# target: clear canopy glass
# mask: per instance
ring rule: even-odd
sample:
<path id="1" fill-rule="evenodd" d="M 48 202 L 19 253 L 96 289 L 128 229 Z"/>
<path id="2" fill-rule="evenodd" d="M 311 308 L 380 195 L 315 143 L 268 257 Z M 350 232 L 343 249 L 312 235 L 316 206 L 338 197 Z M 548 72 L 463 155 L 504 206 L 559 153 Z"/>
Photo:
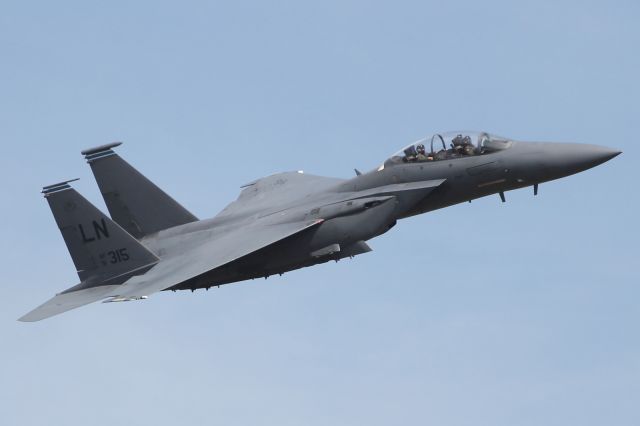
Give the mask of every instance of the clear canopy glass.
<path id="1" fill-rule="evenodd" d="M 470 156 L 483 155 L 509 148 L 512 143 L 509 139 L 484 132 L 474 132 L 467 131 L 463 132 L 451 132 L 434 135 L 430 137 L 419 140 L 409 145 L 396 153 L 386 160 L 379 170 L 397 164 L 421 162 L 429 162 L 462 158 Z"/>

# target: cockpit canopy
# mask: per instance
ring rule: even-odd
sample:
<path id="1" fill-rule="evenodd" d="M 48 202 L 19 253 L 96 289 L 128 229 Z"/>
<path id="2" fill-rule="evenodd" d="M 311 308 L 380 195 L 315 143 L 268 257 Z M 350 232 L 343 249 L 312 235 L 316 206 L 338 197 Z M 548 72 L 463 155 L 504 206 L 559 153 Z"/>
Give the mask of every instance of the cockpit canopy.
<path id="1" fill-rule="evenodd" d="M 397 152 L 393 156 L 386 160 L 379 170 L 397 164 L 421 162 L 429 162 L 489 154 L 490 153 L 507 149 L 513 144 L 509 139 L 484 132 L 466 132 L 452 132 L 437 134 L 417 141 Z"/>

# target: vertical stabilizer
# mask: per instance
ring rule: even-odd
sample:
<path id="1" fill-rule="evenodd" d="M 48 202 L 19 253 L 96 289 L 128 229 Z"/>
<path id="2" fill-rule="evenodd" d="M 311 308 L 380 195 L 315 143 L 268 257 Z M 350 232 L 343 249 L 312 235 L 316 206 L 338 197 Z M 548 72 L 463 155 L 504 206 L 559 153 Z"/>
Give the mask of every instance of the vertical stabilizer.
<path id="1" fill-rule="evenodd" d="M 69 181 L 44 187 L 42 191 L 50 207 L 56 222 L 61 232 L 80 278 L 84 282 L 89 282 L 98 284 L 107 280 L 151 265 L 157 262 L 158 258 L 138 241 L 89 202 L 69 185 Z"/>
<path id="2" fill-rule="evenodd" d="M 114 221 L 124 228 L 128 233 L 138 239 L 161 230 L 196 221 L 196 217 L 134 168 L 111 149 L 122 144 L 118 142 L 82 151 L 93 172 L 110 214 Z"/>

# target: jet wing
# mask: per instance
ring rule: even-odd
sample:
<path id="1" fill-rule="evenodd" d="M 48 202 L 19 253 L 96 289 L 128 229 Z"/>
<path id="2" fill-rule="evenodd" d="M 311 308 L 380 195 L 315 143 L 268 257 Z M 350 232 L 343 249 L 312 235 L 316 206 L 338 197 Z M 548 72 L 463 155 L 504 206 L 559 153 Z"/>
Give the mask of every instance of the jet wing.
<path id="1" fill-rule="evenodd" d="M 245 227 L 231 231 L 180 256 L 161 261 L 146 274 L 133 277 L 114 291 L 116 298 L 139 298 L 174 286 L 184 281 L 202 274 L 238 259 L 293 235 L 297 234 L 322 223 L 322 218 L 317 220 L 301 222 L 270 225 L 257 225 Z"/>
<path id="2" fill-rule="evenodd" d="M 76 291 L 62 292 L 18 320 L 28 322 L 41 320 L 96 301 L 111 297 L 113 301 L 140 299 L 153 293 L 166 289 L 247 255 L 293 235 L 314 227 L 322 223 L 322 219 L 309 221 L 268 225 L 258 223 L 230 231 L 178 256 L 160 260 L 153 268 L 143 275 L 134 276 L 121 285 L 106 285 Z"/>
<path id="3" fill-rule="evenodd" d="M 266 225 L 259 222 L 251 226 L 239 228 L 209 242 L 190 252 L 178 257 L 161 261 L 146 274 L 133 277 L 117 289 L 117 298 L 139 298 L 171 287 L 184 281 L 224 265 L 290 236 L 322 223 L 324 219 L 319 219 L 315 221 Z M 393 184 L 357 193 L 359 197 L 389 194 L 395 195 L 414 192 L 423 195 L 430 192 L 443 183 L 444 179 L 421 182 Z"/>

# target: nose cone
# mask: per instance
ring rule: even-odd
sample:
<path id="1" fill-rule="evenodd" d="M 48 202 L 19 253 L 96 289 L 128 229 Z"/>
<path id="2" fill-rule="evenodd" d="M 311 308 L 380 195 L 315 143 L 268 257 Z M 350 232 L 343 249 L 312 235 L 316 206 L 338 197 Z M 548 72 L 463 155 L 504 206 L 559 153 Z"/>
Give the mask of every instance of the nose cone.
<path id="1" fill-rule="evenodd" d="M 534 149 L 540 165 L 545 179 L 555 179 L 577 173 L 591 168 L 601 164 L 613 158 L 621 153 L 620 151 L 606 147 L 595 145 L 567 143 L 530 143 L 529 146 Z"/>
<path id="2" fill-rule="evenodd" d="M 566 168 L 570 173 L 575 173 L 589 169 L 605 162 L 620 154 L 621 152 L 610 148 L 596 145 L 560 143 L 552 146 L 550 154 L 556 158 L 551 161 L 561 168 Z"/>

